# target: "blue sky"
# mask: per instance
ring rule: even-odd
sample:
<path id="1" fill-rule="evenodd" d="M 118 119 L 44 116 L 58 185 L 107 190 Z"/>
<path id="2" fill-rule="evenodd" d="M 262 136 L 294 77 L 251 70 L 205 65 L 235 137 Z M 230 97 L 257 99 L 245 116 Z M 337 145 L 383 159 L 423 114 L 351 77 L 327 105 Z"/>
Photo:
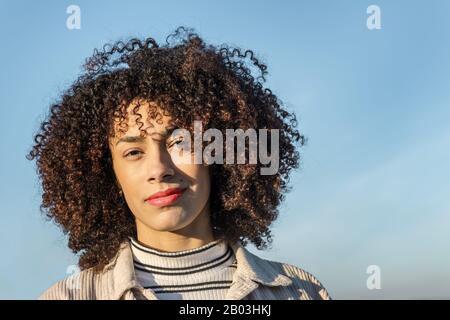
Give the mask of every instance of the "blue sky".
<path id="1" fill-rule="evenodd" d="M 49 1 L 45 3 L 1 0 L 0 5 L 0 34 L 3 44 L 0 53 L 0 105 L 5 116 L 0 130 L 1 214 L 0 235 L 3 251 L 0 259 L 0 299 L 34 299 L 54 282 L 67 276 L 67 269 L 77 258 L 67 249 L 65 236 L 39 214 L 40 190 L 33 163 L 25 159 L 34 134 L 52 102 L 78 75 L 85 58 L 106 42 L 133 36 L 151 36 L 161 41 L 179 25 L 192 26 L 206 41 L 216 44 L 226 43 L 253 50 L 269 65 L 268 85 L 299 118 L 299 127 L 308 138 L 308 143 L 302 150 L 302 167 L 291 178 L 292 189 L 274 226 L 274 242 L 271 249 L 263 252 L 249 246 L 251 251 L 265 258 L 295 264 L 313 273 L 336 299 L 355 298 L 367 299 L 450 298 L 450 231 L 450 147 L 450 41 L 450 2 L 446 1 L 253 1 L 113 1 Z M 81 8 L 81 30 L 66 29 L 67 8 L 72 3 Z M 368 265 L 378 265 L 381 271 L 381 290 L 369 290 L 366 286 Z M 366 7 L 377 4 L 381 10 L 381 30 L 368 30 Z"/>

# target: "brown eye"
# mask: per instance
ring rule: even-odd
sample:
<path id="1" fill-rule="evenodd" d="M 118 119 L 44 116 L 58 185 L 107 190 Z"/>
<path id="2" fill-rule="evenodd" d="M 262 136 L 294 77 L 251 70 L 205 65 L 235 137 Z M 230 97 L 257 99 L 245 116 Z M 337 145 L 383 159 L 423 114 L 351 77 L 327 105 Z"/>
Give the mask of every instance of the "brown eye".
<path id="1" fill-rule="evenodd" d="M 168 147 L 170 148 L 174 145 L 177 144 L 181 144 L 179 143 L 183 142 L 183 137 L 178 137 L 180 138 L 176 138 Z"/>
<path id="2" fill-rule="evenodd" d="M 142 153 L 141 151 L 137 150 L 133 150 L 131 151 L 125 155 L 125 157 L 134 156 L 137 154 L 135 153 Z"/>

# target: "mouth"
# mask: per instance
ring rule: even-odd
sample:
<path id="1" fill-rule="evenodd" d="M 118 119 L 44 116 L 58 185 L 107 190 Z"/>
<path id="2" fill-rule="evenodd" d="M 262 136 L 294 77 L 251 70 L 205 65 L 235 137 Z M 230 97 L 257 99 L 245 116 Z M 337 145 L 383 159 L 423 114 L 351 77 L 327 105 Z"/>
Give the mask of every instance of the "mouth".
<path id="1" fill-rule="evenodd" d="M 179 199 L 183 194 L 187 188 L 170 188 L 163 191 L 158 192 L 154 194 L 145 200 L 148 203 L 154 206 L 160 207 L 169 205 L 173 203 Z"/>

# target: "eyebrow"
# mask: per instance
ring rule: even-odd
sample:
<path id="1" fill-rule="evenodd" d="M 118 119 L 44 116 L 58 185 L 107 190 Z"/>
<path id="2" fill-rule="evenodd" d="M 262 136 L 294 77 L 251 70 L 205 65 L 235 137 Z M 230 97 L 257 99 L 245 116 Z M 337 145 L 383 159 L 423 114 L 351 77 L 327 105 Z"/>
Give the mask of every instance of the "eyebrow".
<path id="1" fill-rule="evenodd" d="M 115 145 L 117 146 L 120 142 L 133 143 L 139 143 L 144 141 L 145 139 L 145 137 L 139 136 L 124 136 L 117 141 Z M 159 134 L 165 138 L 166 138 L 171 135 L 174 130 L 179 128 L 174 126 L 168 128 L 164 131 L 161 133 L 155 132 L 149 135 Z"/>

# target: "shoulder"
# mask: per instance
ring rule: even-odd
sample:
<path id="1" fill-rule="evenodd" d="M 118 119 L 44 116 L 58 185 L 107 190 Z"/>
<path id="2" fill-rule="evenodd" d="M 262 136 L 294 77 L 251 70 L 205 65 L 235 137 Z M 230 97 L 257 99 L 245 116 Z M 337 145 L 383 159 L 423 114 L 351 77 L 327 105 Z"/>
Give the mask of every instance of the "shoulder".
<path id="1" fill-rule="evenodd" d="M 328 300 L 332 300 L 327 290 L 324 286 L 314 275 L 307 271 L 301 268 L 291 264 L 283 263 L 279 263 L 288 277 L 289 276 L 298 287 L 305 290 L 305 291 L 311 299 Z"/>
<path id="2" fill-rule="evenodd" d="M 92 269 L 87 269 L 73 274 L 55 283 L 41 294 L 38 298 L 40 300 L 85 300 L 98 299 L 101 287 L 100 283 L 102 282 L 103 274 L 95 271 Z"/>
<path id="3" fill-rule="evenodd" d="M 235 252 L 238 263 L 238 269 L 241 273 L 246 274 L 253 280 L 262 284 L 255 292 L 253 299 L 257 299 L 301 300 L 331 300 L 330 295 L 321 282 L 312 274 L 299 267 L 292 264 L 266 259 L 258 255 L 253 253 L 243 246 L 239 241 L 231 244 Z"/>
<path id="4" fill-rule="evenodd" d="M 287 263 L 275 261 L 268 260 L 264 259 L 266 263 L 270 264 L 276 271 L 278 273 L 288 277 L 292 280 L 292 284 L 290 286 L 294 288 L 297 291 L 302 293 L 301 299 L 314 300 L 332 300 L 327 290 L 321 282 L 311 273 L 295 265 Z"/>

